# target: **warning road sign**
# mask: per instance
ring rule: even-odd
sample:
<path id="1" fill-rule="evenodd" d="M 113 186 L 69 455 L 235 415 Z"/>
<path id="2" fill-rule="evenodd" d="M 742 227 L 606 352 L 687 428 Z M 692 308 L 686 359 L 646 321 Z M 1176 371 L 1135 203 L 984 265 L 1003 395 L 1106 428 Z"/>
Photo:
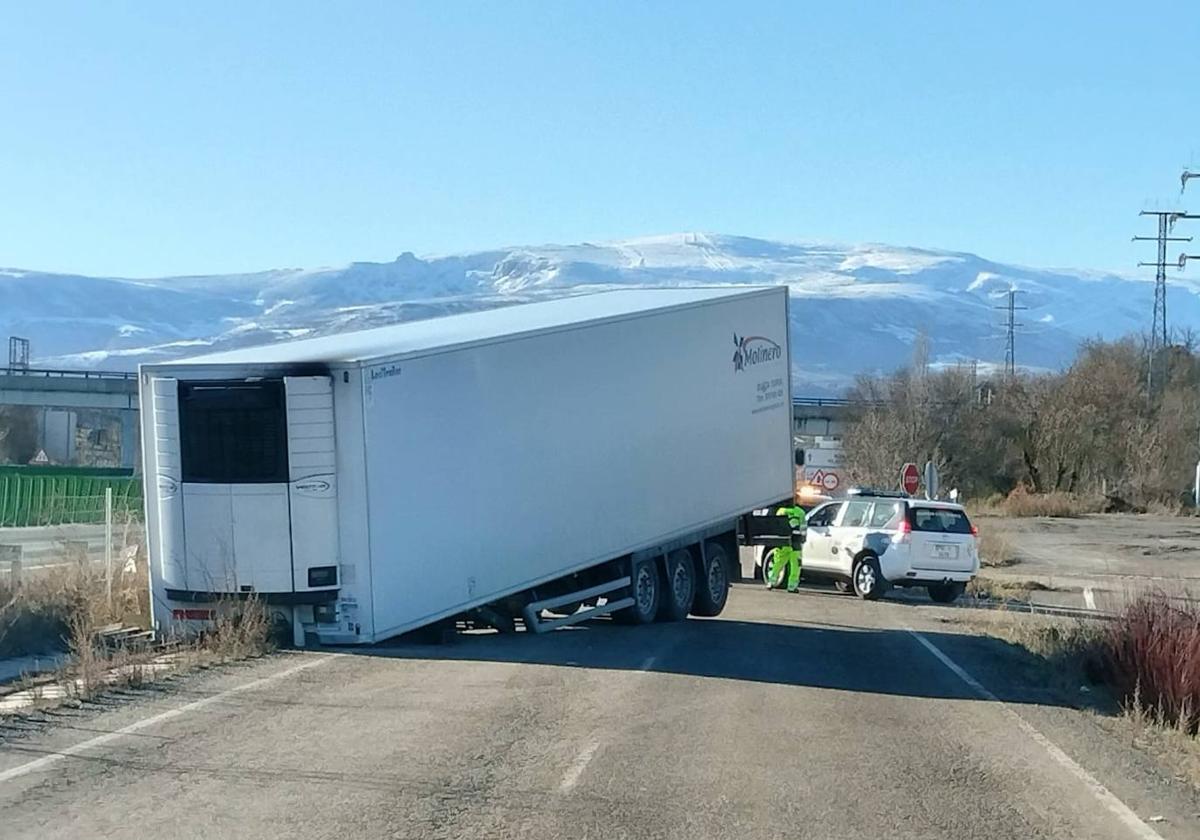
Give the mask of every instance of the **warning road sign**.
<path id="1" fill-rule="evenodd" d="M 811 476 L 809 483 L 830 492 L 836 490 L 840 483 L 840 479 L 836 472 L 822 470 L 817 470 Z"/>

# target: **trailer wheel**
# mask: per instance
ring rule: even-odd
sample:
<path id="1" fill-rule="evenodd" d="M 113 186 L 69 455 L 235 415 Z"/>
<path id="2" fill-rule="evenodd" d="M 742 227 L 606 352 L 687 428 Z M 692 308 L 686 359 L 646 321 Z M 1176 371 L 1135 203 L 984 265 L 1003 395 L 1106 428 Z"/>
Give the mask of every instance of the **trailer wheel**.
<path id="1" fill-rule="evenodd" d="M 673 551 L 666 559 L 666 578 L 657 616 L 659 621 L 677 621 L 684 620 L 692 609 L 696 593 L 696 571 L 691 551 L 686 548 Z"/>
<path id="2" fill-rule="evenodd" d="M 700 573 L 697 582 L 695 599 L 692 611 L 693 615 L 709 617 L 719 615 L 726 605 L 729 590 L 728 553 L 723 545 L 715 540 L 704 543 L 704 559 L 698 564 Z"/>
<path id="3" fill-rule="evenodd" d="M 631 571 L 631 582 L 629 593 L 634 600 L 634 604 L 613 614 L 615 620 L 627 624 L 648 624 L 656 618 L 662 593 L 662 585 L 656 562 L 652 558 L 633 561 Z"/>

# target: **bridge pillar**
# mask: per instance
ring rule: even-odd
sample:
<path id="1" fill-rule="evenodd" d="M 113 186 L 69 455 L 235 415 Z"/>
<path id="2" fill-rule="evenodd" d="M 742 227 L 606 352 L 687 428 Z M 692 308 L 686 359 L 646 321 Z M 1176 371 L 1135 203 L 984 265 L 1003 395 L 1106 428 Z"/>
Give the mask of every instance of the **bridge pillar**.
<path id="1" fill-rule="evenodd" d="M 140 461 L 140 450 L 139 446 L 140 428 L 138 412 L 133 410 L 120 411 L 121 433 L 121 466 L 125 468 L 137 468 Z"/>

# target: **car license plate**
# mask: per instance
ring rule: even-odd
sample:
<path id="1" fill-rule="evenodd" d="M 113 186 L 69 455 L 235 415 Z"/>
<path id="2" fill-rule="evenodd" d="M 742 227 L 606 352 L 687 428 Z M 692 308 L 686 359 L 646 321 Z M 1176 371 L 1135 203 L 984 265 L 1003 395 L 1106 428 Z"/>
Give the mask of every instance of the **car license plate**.
<path id="1" fill-rule="evenodd" d="M 958 557 L 958 546 L 951 544 L 933 544 L 933 555 L 936 559 L 947 560 L 956 560 Z"/>

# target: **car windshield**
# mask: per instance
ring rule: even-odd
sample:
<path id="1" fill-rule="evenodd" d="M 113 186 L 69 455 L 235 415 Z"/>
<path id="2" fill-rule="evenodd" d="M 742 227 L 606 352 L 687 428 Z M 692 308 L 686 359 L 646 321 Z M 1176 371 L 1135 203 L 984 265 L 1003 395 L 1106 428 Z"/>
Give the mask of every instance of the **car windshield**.
<path id="1" fill-rule="evenodd" d="M 914 531 L 955 534 L 971 534 L 970 522 L 962 510 L 942 508 L 918 508 L 912 510 L 912 523 Z"/>

